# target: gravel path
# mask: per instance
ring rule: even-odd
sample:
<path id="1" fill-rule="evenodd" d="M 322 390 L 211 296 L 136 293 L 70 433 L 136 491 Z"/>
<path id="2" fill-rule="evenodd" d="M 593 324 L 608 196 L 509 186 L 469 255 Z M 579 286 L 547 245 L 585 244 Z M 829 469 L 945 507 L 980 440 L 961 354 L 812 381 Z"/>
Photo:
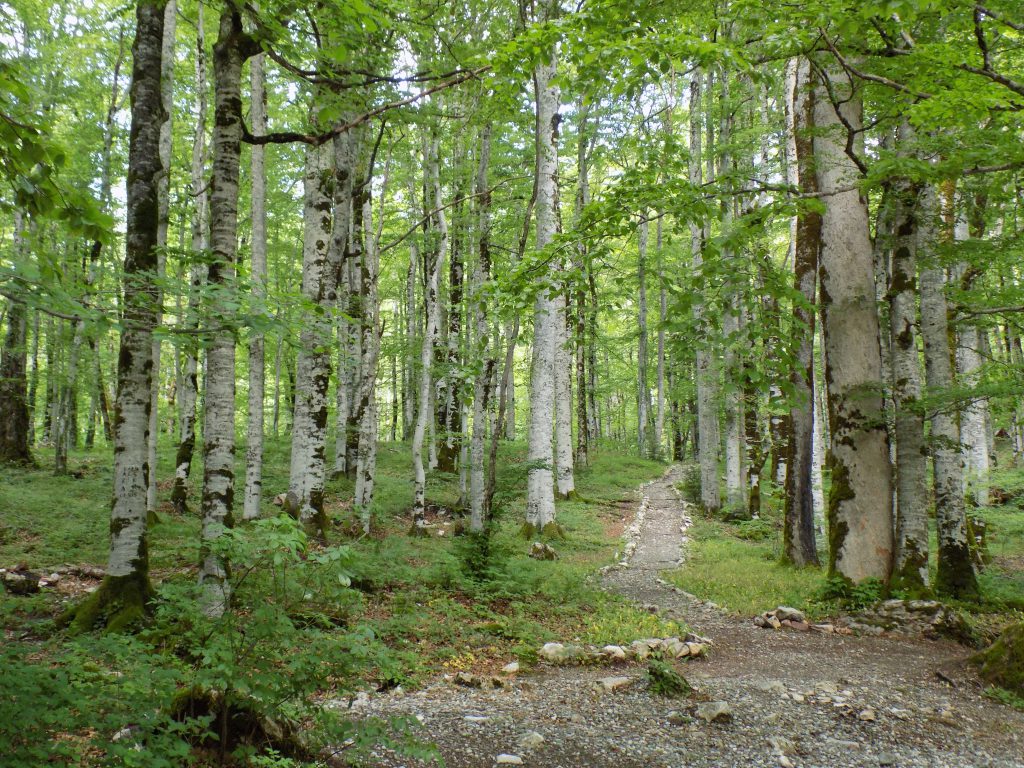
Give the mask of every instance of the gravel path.
<path id="1" fill-rule="evenodd" d="M 659 572 L 677 566 L 685 545 L 686 507 L 673 488 L 679 469 L 673 466 L 664 477 L 641 488 L 633 548 L 627 566 L 608 569 L 603 586 L 682 621 L 715 644 L 709 658 L 687 663 L 685 676 L 699 690 L 691 700 L 669 700 L 649 692 L 643 664 L 596 668 L 539 666 L 502 689 L 480 690 L 438 681 L 412 694 L 374 696 L 358 705 L 359 712 L 375 716 L 414 715 L 420 719 L 450 768 L 490 768 L 497 764 L 571 768 L 670 768 L 896 766 L 909 768 L 1024 767 L 1024 714 L 986 699 L 965 660 L 970 652 L 953 643 L 890 637 L 861 637 L 759 629 L 746 617 L 734 617 L 662 583 Z M 725 701 L 731 710 L 731 720 L 708 723 L 694 716 L 698 701 Z M 612 675 L 631 678 L 628 685 L 610 692 L 598 692 L 598 680 Z M 411 766 L 419 764 L 384 752 L 373 757 L 379 766 Z"/>

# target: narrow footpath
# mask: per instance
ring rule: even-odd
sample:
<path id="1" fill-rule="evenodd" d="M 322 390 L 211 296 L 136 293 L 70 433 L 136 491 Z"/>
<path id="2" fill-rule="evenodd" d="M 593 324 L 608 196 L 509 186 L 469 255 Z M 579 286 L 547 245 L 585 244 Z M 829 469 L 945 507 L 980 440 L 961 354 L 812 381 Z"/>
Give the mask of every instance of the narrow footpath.
<path id="1" fill-rule="evenodd" d="M 692 631 L 714 643 L 708 656 L 685 664 L 686 679 L 698 689 L 692 699 L 666 699 L 650 692 L 644 663 L 614 667 L 559 667 L 542 664 L 499 689 L 481 690 L 439 681 L 411 694 L 374 696 L 357 704 L 360 714 L 383 717 L 411 714 L 424 723 L 423 736 L 437 745 L 448 768 L 490 768 L 496 765 L 522 765 L 549 768 L 721 768 L 755 766 L 824 768 L 883 766 L 906 768 L 1024 768 L 1024 714 L 986 698 L 966 661 L 971 651 L 951 642 L 888 637 L 867 637 L 758 629 L 750 618 L 731 615 L 667 585 L 660 576 L 684 557 L 689 510 L 674 488 L 680 470 L 674 466 L 660 479 L 640 487 L 633 548 L 626 563 L 606 570 L 604 587 L 687 625 Z M 723 701 L 729 714 L 711 723 L 696 716 L 695 706 L 702 701 Z M 418 764 L 385 752 L 374 756 L 380 766 L 412 766 Z M 598 682 L 611 675 L 627 677 L 631 680 L 610 692 Z"/>

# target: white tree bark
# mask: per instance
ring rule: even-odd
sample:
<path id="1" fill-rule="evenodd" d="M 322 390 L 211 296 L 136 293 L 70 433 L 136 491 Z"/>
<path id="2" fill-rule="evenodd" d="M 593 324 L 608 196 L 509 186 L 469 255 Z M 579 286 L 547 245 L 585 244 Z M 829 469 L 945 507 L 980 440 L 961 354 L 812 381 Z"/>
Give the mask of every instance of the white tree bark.
<path id="1" fill-rule="evenodd" d="M 196 81 L 196 120 L 192 150 L 190 181 L 191 196 L 194 202 L 191 217 L 190 247 L 193 260 L 190 277 L 190 289 L 186 313 L 186 324 L 193 327 L 198 323 L 199 289 L 206 276 L 201 256 L 208 247 L 207 228 L 209 193 L 204 178 L 207 156 L 206 134 L 207 90 L 206 48 L 202 3 L 197 5 L 197 27 L 195 71 Z M 198 394 L 198 348 L 195 340 L 187 340 L 185 347 L 185 356 L 178 399 L 180 406 L 180 432 L 171 500 L 177 513 L 184 514 L 187 510 L 187 483 L 193 457 L 196 437 L 196 409 Z"/>
<path id="2" fill-rule="evenodd" d="M 317 311 L 310 314 L 301 332 L 296 364 L 296 391 L 293 420 L 289 491 L 287 498 L 287 510 L 324 536 L 327 525 L 323 497 L 326 468 L 326 447 L 328 408 L 328 388 L 334 323 L 332 313 L 338 302 L 337 275 L 348 241 L 350 194 L 346 194 L 353 167 L 351 133 L 345 133 L 336 137 L 332 143 L 307 149 L 305 178 L 302 292 L 305 300 L 314 305 Z"/>
<path id="3" fill-rule="evenodd" d="M 572 422 L 573 418 L 571 376 L 573 355 L 570 346 L 570 339 L 568 322 L 567 295 L 563 292 L 555 300 L 557 312 L 555 321 L 556 325 L 555 384 L 555 443 L 554 452 L 557 493 L 562 498 L 569 498 L 575 493 L 574 470 L 574 449 L 572 435 Z"/>
<path id="4" fill-rule="evenodd" d="M 862 124 L 862 105 L 859 92 L 849 90 L 845 76 L 835 76 L 829 89 L 820 84 L 815 94 L 814 122 L 817 130 L 813 142 L 818 187 L 827 205 L 823 215 L 820 269 L 825 365 L 831 435 L 830 553 L 829 570 L 855 583 L 874 577 L 886 583 L 890 575 L 893 551 L 892 479 L 882 397 L 882 375 L 871 246 L 866 203 L 852 183 L 858 178 L 857 169 L 847 154 L 847 126 L 858 131 Z M 829 91 L 842 102 L 834 107 Z"/>
<path id="5" fill-rule="evenodd" d="M 140 607 L 148 591 L 147 509 L 148 443 L 152 353 L 151 336 L 157 319 L 152 300 L 156 290 L 153 280 L 157 265 L 157 213 L 159 205 L 159 179 L 165 171 L 159 150 L 160 128 L 165 118 L 160 82 L 164 9 L 156 3 L 137 4 L 137 31 L 134 45 L 131 93 L 132 111 L 127 192 L 125 273 L 124 308 L 125 326 L 121 334 L 114 432 L 113 506 L 111 511 L 110 546 L 105 583 L 99 590 L 121 591 L 129 603 L 133 597 Z"/>
<path id="6" fill-rule="evenodd" d="M 169 193 L 172 143 L 173 87 L 177 10 L 177 0 L 169 0 L 164 8 L 164 20 L 161 71 L 161 90 L 166 118 L 161 125 L 159 150 L 165 171 L 160 181 L 158 223 L 158 245 L 161 250 L 158 256 L 158 279 L 164 277 L 166 256 L 163 250 L 167 244 L 170 202 Z M 148 444 L 147 510 L 155 512 L 157 504 L 157 448 L 159 432 L 158 416 L 159 412 L 159 388 L 161 372 L 161 340 L 155 334 L 151 342 L 153 366 L 150 395 L 151 399 Z M 158 306 L 162 301 L 162 290 L 158 287 Z M 162 318 L 158 311 L 156 324 L 160 325 Z"/>
<path id="7" fill-rule="evenodd" d="M 646 285 L 647 259 L 649 235 L 649 222 L 645 213 L 642 213 L 638 231 L 638 281 L 639 287 L 637 308 L 638 334 L 637 360 L 638 450 L 641 456 L 651 455 L 650 434 L 650 414 L 651 406 L 648 376 L 648 314 Z"/>
<path id="8" fill-rule="evenodd" d="M 530 419 L 528 435 L 528 460 L 526 522 L 532 529 L 539 532 L 556 520 L 552 472 L 553 456 L 553 424 L 555 413 L 556 385 L 554 373 L 559 339 L 558 325 L 560 317 L 564 321 L 549 285 L 538 290 L 534 311 L 534 337 L 530 384 Z M 557 68 L 557 49 L 547 51 L 548 58 L 537 64 L 534 73 L 537 109 L 537 165 L 536 246 L 539 251 L 552 243 L 557 229 L 558 202 L 557 181 L 557 139 L 560 90 L 553 82 Z"/>
<path id="9" fill-rule="evenodd" d="M 940 407 L 930 417 L 930 446 L 933 459 L 935 509 L 938 534 L 938 565 L 935 586 L 937 592 L 963 598 L 977 595 L 978 587 L 968 543 L 964 502 L 959 430 L 955 413 Z M 948 306 L 944 291 L 946 280 L 945 270 L 940 266 L 930 266 L 920 272 L 920 290 L 921 333 L 924 345 L 926 383 L 929 393 L 940 393 L 953 385 L 953 376 L 948 321 Z M 940 222 L 941 208 L 936 190 L 928 185 L 922 195 L 922 212 L 918 235 L 919 249 L 930 256 L 942 248 L 942 228 L 947 231 L 947 241 L 952 229 L 952 213 L 947 214 L 945 223 Z M 948 211 L 952 210 L 952 189 L 944 201 Z"/>
<path id="10" fill-rule="evenodd" d="M 695 353 L 696 363 L 697 413 L 698 427 L 698 452 L 701 480 L 701 504 L 708 513 L 717 513 L 721 506 L 718 475 L 719 429 L 717 402 L 717 373 L 714 363 L 714 353 L 705 342 L 698 345 Z M 702 80 L 700 72 L 696 70 L 690 84 L 690 158 L 689 181 L 695 188 L 702 184 L 702 138 L 701 105 Z M 702 266 L 704 242 L 704 231 L 698 223 L 692 223 L 691 228 L 691 254 L 694 270 L 699 272 Z M 702 332 L 705 328 L 703 302 L 697 301 L 694 305 L 694 314 L 697 327 Z"/>
<path id="11" fill-rule="evenodd" d="M 260 516 L 264 430 L 265 359 L 264 335 L 254 331 L 249 344 L 249 386 L 247 408 L 247 424 L 246 475 L 243 506 L 243 519 L 250 520 Z M 252 231 L 251 277 L 254 302 L 261 303 L 266 297 L 267 248 L 266 217 L 266 183 L 264 146 L 254 145 L 251 150 L 251 191 Z M 266 132 L 266 99 L 263 67 L 265 54 L 260 54 L 250 59 L 250 119 L 253 133 L 260 135 Z"/>
<path id="12" fill-rule="evenodd" d="M 972 495 L 977 506 L 987 506 L 989 499 L 989 484 L 988 477 L 991 470 L 988 433 L 988 402 L 983 398 L 972 398 L 964 408 L 961 417 L 961 445 L 965 469 L 964 473 L 965 491 Z M 976 324 L 966 323 L 959 328 L 959 342 L 956 352 L 957 371 L 962 385 L 972 389 L 978 387 L 983 359 L 982 348 L 982 332 Z"/>
<path id="13" fill-rule="evenodd" d="M 896 490 L 896 549 L 892 584 L 912 592 L 923 592 L 928 586 L 928 535 L 927 462 L 924 439 L 924 416 L 920 407 L 921 375 L 917 338 L 917 274 L 916 261 L 919 185 L 900 180 L 892 188 L 893 224 L 892 252 L 888 291 L 890 334 L 889 349 L 893 398 L 895 406 Z M 900 127 L 900 145 L 913 141 L 913 135 L 908 123 Z M 898 150 L 906 157 L 907 152 L 901 146 Z"/>
<path id="14" fill-rule="evenodd" d="M 796 565 L 802 566 L 818 562 L 815 534 L 815 469 L 820 493 L 820 457 L 815 454 L 816 439 L 820 448 L 820 425 L 814 359 L 817 277 L 821 236 L 821 215 L 815 211 L 800 211 L 791 230 L 794 273 L 794 286 L 808 306 L 794 308 L 794 334 L 797 340 L 796 363 L 790 379 L 795 398 L 790 410 L 790 430 L 785 479 L 786 495 L 784 529 L 785 556 Z M 809 59 L 794 60 L 791 77 L 787 78 L 793 162 L 789 166 L 789 177 L 804 193 L 812 195 L 817 193 L 812 142 L 814 123 L 814 93 Z"/>
<path id="15" fill-rule="evenodd" d="M 660 458 L 664 450 L 664 431 L 666 411 L 666 390 L 665 325 L 667 317 L 667 295 L 664 278 L 663 247 L 663 217 L 659 216 L 656 227 L 657 274 L 659 289 L 659 321 L 657 339 L 656 384 L 656 407 L 654 441 L 654 456 Z"/>
<path id="16" fill-rule="evenodd" d="M 421 534 L 425 532 L 426 521 L 425 516 L 426 506 L 425 493 L 426 477 L 423 452 L 428 423 L 433 421 L 432 391 L 432 374 L 431 367 L 440 327 L 440 308 L 439 285 L 448 248 L 448 228 L 444 211 L 439 169 L 439 139 L 435 135 L 428 143 L 425 159 L 429 193 L 428 198 L 435 211 L 431 218 L 439 241 L 430 247 L 428 254 L 427 279 L 424 301 L 427 320 L 421 352 L 421 366 L 417 416 L 412 447 L 414 470 L 414 500 L 413 509 L 414 531 Z"/>
<path id="17" fill-rule="evenodd" d="M 223 331 L 211 333 L 206 360 L 204 438 L 204 465 L 199 583 L 203 589 L 203 608 L 209 615 L 220 615 L 226 608 L 230 595 L 226 561 L 211 549 L 213 544 L 233 522 L 235 435 L 235 346 L 233 334 Z M 238 205 L 242 125 L 241 104 L 242 45 L 250 42 L 243 32 L 240 15 L 228 8 L 220 17 L 218 40 L 214 48 L 215 110 L 213 141 L 213 175 L 210 198 L 210 241 L 212 254 L 208 281 L 230 293 L 235 281 Z M 214 305 L 213 310 L 230 316 L 232 309 Z"/>

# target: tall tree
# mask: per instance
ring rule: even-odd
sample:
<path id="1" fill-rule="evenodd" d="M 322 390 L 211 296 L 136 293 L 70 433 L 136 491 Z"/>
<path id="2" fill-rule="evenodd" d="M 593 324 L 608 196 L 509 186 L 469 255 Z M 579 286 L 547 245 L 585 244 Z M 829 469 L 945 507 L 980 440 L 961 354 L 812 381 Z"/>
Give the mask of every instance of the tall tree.
<path id="1" fill-rule="evenodd" d="M 847 152 L 849 133 L 862 130 L 862 103 L 860 89 L 832 70 L 822 73 L 815 95 L 813 145 L 818 187 L 826 205 L 822 220 L 822 245 L 819 260 L 820 292 L 831 445 L 832 483 L 829 500 L 829 571 L 856 583 L 872 578 L 887 582 L 891 571 L 893 551 L 892 479 L 882 397 L 882 375 L 871 246 L 866 202 L 854 185 L 859 170 Z"/>
<path id="2" fill-rule="evenodd" d="M 148 437 L 152 367 L 152 333 L 158 317 L 157 299 L 159 180 L 165 172 L 159 149 L 161 126 L 167 118 L 162 97 L 161 77 L 165 3 L 160 0 L 140 0 L 136 7 L 136 25 L 130 94 L 131 116 L 127 186 L 123 313 L 118 369 L 114 439 L 114 483 L 110 530 L 110 549 L 105 578 L 97 590 L 63 618 L 78 630 L 87 630 L 102 622 L 110 630 L 121 630 L 141 618 L 151 594 L 147 532 Z"/>

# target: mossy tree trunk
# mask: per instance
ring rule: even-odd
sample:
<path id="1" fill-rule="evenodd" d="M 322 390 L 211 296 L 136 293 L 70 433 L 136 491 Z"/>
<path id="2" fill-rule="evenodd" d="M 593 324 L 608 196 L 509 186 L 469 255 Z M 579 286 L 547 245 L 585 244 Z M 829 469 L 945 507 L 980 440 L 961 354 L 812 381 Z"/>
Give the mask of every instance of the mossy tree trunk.
<path id="1" fill-rule="evenodd" d="M 894 549 L 891 469 L 882 395 L 882 366 L 867 204 L 854 184 L 860 173 L 846 150 L 857 145 L 849 140 L 849 131 L 859 131 L 862 125 L 862 103 L 860 93 L 849 85 L 845 75 L 824 72 L 815 93 L 813 146 L 818 187 L 826 206 L 822 219 L 822 243 L 819 265 L 825 365 L 831 433 L 832 485 L 828 510 L 830 526 L 829 571 L 855 583 L 871 578 L 888 582 Z"/>
<path id="2" fill-rule="evenodd" d="M 791 377 L 794 398 L 789 415 L 789 435 L 785 482 L 784 537 L 785 556 L 796 566 L 819 565 L 815 538 L 813 492 L 814 394 L 815 381 L 814 362 L 815 309 L 822 216 L 814 209 L 804 209 L 797 217 L 794 238 L 794 287 L 800 294 L 805 304 L 795 304 L 793 333 L 797 334 L 795 364 Z M 813 164 L 814 92 L 809 61 L 802 59 L 796 62 L 790 92 L 795 167 L 792 171 L 802 192 L 809 195 L 817 194 L 817 182 Z"/>
<path id="3" fill-rule="evenodd" d="M 961 598 L 975 597 L 978 593 L 977 579 L 969 548 L 964 500 L 959 428 L 955 412 L 941 406 L 935 410 L 930 419 L 930 447 L 933 461 L 935 507 L 938 532 L 938 563 L 935 588 L 938 593 Z M 924 346 L 926 382 L 929 393 L 940 393 L 953 386 L 952 352 L 949 339 L 948 306 L 945 294 L 946 276 L 943 266 L 935 265 L 922 270 L 920 277 L 921 330 Z M 922 210 L 919 231 L 919 247 L 933 257 L 951 233 L 952 222 L 941 223 L 940 201 L 935 187 L 926 187 L 922 195 Z M 947 194 L 949 211 L 952 210 L 952 190 Z"/>
<path id="4" fill-rule="evenodd" d="M 106 576 L 97 590 L 63 618 L 76 630 L 86 631 L 101 623 L 111 630 L 122 629 L 142 616 L 149 595 L 147 533 L 147 481 L 149 469 L 147 459 L 152 368 L 152 331 L 157 318 L 156 289 L 159 180 L 165 171 L 159 150 L 160 130 L 166 118 L 161 91 L 161 67 L 164 18 L 164 2 L 142 0 L 136 7 L 137 30 L 134 44 L 131 90 L 131 121 L 127 186 L 123 327 L 119 353 L 114 428 L 114 483 L 110 530 L 111 539 Z"/>

